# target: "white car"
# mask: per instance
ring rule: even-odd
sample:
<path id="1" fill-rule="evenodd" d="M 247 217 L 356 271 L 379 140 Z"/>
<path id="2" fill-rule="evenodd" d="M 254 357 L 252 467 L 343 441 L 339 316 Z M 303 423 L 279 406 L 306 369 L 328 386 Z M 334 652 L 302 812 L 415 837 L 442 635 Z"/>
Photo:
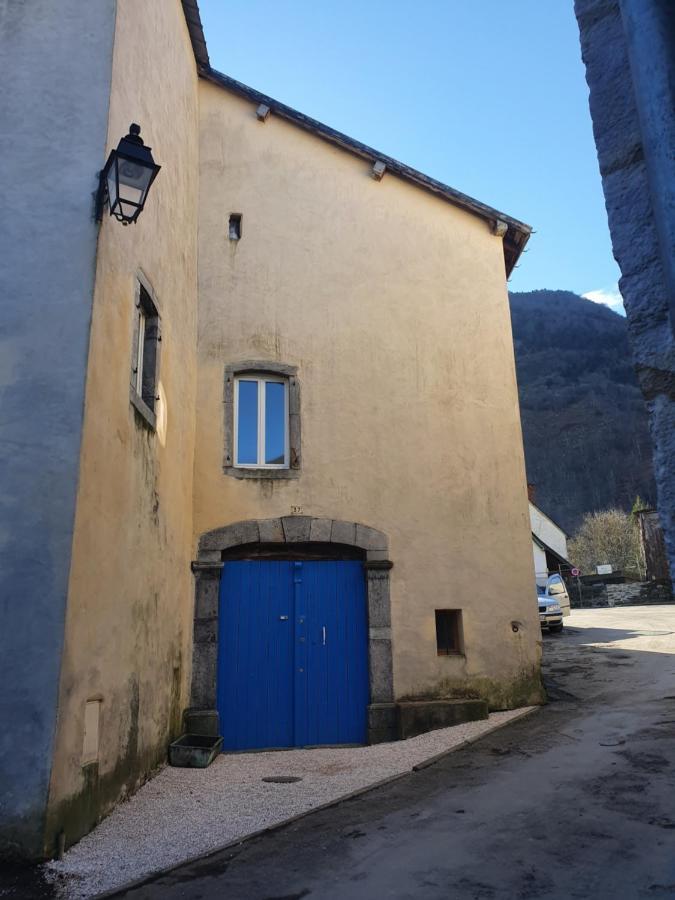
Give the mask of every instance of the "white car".
<path id="1" fill-rule="evenodd" d="M 562 575 L 549 575 L 546 581 L 546 590 L 544 594 L 545 597 L 551 597 L 556 600 L 561 605 L 564 616 L 569 616 L 570 612 L 570 596 L 567 592 L 567 586 L 563 580 Z"/>
<path id="2" fill-rule="evenodd" d="M 553 574 L 548 577 L 546 582 L 543 596 L 554 599 L 560 604 L 564 616 L 570 615 L 570 600 L 566 585 L 561 575 L 557 574 Z"/>
<path id="3" fill-rule="evenodd" d="M 549 632 L 558 633 L 563 630 L 563 612 L 562 608 L 557 600 L 544 595 L 545 588 L 541 586 L 537 585 L 537 597 L 540 622 L 542 629 L 548 628 Z"/>

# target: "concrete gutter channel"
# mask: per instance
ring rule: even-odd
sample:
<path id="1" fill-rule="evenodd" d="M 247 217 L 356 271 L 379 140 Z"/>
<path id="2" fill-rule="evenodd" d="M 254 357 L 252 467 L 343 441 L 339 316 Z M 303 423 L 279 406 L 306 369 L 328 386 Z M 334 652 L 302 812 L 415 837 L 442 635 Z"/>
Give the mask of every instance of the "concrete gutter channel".
<path id="1" fill-rule="evenodd" d="M 166 768 L 126 803 L 122 804 L 90 834 L 67 852 L 63 860 L 45 864 L 45 877 L 56 887 L 59 896 L 70 900 L 103 899 L 140 886 L 176 868 L 239 845 L 258 836 L 280 829 L 309 815 L 394 782 L 423 769 L 491 733 L 534 712 L 538 707 L 530 707 L 491 714 L 488 719 L 441 729 L 399 742 L 354 748 L 327 748 L 221 755 L 208 770 Z M 304 798 L 293 793 L 298 784 L 265 784 L 262 776 L 274 776 L 277 769 L 304 782 Z M 203 832 L 196 843 L 188 839 L 195 810 Z M 262 827 L 251 827 L 256 819 L 265 823 Z M 315 802 L 326 795 L 326 802 Z"/>

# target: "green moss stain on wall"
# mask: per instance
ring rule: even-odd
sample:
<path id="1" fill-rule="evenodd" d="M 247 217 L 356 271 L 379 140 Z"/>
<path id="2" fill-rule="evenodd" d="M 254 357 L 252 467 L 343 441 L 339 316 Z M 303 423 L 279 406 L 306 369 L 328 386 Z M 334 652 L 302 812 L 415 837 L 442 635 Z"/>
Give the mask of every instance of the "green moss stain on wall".
<path id="1" fill-rule="evenodd" d="M 487 702 L 490 711 L 508 710 L 531 705 L 540 705 L 546 701 L 546 695 L 539 669 L 533 667 L 521 671 L 516 677 L 499 681 L 485 677 L 448 678 L 442 679 L 434 685 L 428 685 L 413 694 L 398 698 L 405 701 L 449 699 L 482 699 Z"/>

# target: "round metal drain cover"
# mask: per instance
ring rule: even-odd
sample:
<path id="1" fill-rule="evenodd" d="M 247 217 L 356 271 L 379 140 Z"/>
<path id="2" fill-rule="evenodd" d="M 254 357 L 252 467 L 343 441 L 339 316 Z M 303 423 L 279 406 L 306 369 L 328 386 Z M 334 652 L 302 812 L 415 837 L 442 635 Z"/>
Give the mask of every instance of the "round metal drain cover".
<path id="1" fill-rule="evenodd" d="M 282 784 L 299 782 L 303 778 L 295 776 L 287 776 L 281 775 L 279 776 L 275 776 L 263 777 L 261 780 L 268 783 L 282 783 Z"/>

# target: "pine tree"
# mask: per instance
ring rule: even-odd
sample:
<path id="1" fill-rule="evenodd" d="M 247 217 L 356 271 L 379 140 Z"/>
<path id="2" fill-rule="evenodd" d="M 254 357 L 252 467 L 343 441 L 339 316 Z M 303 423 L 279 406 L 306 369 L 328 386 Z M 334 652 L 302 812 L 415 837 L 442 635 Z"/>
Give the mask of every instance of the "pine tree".
<path id="1" fill-rule="evenodd" d="M 642 499 L 639 494 L 637 494 L 631 510 L 631 515 L 636 517 L 638 513 L 644 510 L 649 508 L 648 504 L 644 501 Z"/>

